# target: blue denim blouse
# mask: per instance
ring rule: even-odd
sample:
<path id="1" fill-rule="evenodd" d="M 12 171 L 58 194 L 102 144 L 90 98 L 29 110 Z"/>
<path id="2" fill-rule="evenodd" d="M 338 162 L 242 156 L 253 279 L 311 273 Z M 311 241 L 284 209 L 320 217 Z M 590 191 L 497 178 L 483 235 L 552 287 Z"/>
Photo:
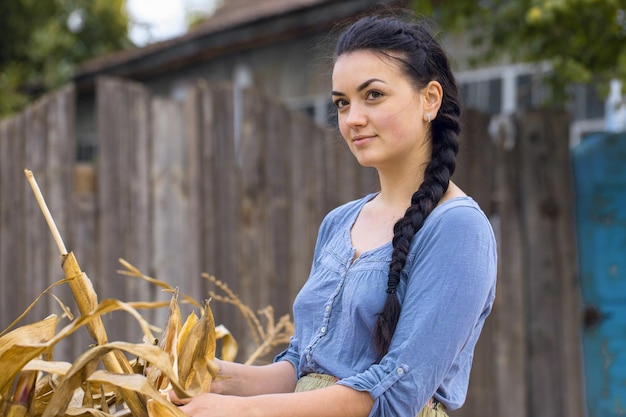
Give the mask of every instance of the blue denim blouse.
<path id="1" fill-rule="evenodd" d="M 275 361 L 288 360 L 293 364 L 299 377 L 311 373 L 329 374 L 340 378 L 339 384 L 370 393 L 375 402 L 370 416 L 391 417 L 414 417 L 432 396 L 451 410 L 459 408 L 465 400 L 475 344 L 494 301 L 497 264 L 496 243 L 490 223 L 477 204 L 469 197 L 454 198 L 439 205 L 429 216 L 412 242 L 403 277 L 397 290 L 402 304 L 401 314 L 389 351 L 378 364 L 371 339 L 376 316 L 382 307 L 386 296 L 387 276 L 392 249 L 391 242 L 364 253 L 353 262 L 354 249 L 351 243 L 350 230 L 364 204 L 376 195 L 371 194 L 334 209 L 326 216 L 319 230 L 311 273 L 296 299 L 293 308 L 295 332 L 287 349 L 276 357 Z"/>

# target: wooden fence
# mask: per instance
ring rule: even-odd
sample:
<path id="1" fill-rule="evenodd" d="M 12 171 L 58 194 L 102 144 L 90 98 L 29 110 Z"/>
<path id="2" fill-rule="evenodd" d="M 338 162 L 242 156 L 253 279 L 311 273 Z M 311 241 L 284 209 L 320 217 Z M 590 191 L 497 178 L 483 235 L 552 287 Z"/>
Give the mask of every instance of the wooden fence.
<path id="1" fill-rule="evenodd" d="M 232 87 L 199 85 L 189 90 L 184 102 L 152 97 L 142 85 L 105 77 L 98 81 L 96 98 L 98 158 L 94 165 L 77 165 L 74 161 L 75 91 L 70 86 L 37 102 L 22 113 L 0 123 L 0 328 L 6 327 L 38 294 L 62 276 L 58 253 L 23 175 L 24 167 L 33 169 L 68 247 L 74 251 L 85 272 L 90 276 L 100 299 L 113 297 L 126 301 L 147 301 L 170 298 L 149 283 L 118 275 L 118 258 L 124 258 L 147 274 L 162 279 L 201 301 L 214 286 L 199 276 L 204 271 L 223 281 L 253 309 L 273 305 L 277 317 L 291 312 L 291 303 L 308 274 L 319 221 L 331 207 L 377 189 L 376 174 L 357 165 L 335 134 L 253 91 L 242 91 L 241 107 L 236 113 Z M 502 121 L 498 134 L 488 134 L 489 116 L 467 110 L 458 168 L 455 181 L 479 202 L 492 221 L 499 240 L 500 262 L 496 305 L 477 348 L 467 404 L 453 416 L 583 417 L 580 347 L 580 319 L 568 144 L 568 120 L 564 114 L 534 110 Z M 252 349 L 248 328 L 233 306 L 213 303 L 217 323 L 224 323 L 242 344 L 240 359 L 245 359 Z M 104 319 L 110 338 L 137 342 L 141 334 L 129 317 L 114 313 Z M 75 340 L 60 347 L 58 354 L 69 359 L 84 351 L 90 341 L 86 334 L 78 334 Z M 55 300 L 47 295 L 24 320 L 33 321 L 60 310 Z M 164 325 L 164 311 L 146 314 L 154 324 Z M 60 286 L 52 291 L 71 305 L 69 292 Z"/>

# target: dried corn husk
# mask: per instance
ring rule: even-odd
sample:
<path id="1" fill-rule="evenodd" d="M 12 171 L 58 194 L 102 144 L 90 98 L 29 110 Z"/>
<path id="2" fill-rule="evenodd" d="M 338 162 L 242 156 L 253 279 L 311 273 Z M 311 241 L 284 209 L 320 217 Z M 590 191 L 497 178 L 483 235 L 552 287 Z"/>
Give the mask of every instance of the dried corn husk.
<path id="1" fill-rule="evenodd" d="M 209 390 L 205 387 L 207 379 L 210 388 L 210 382 L 215 375 L 211 375 L 207 362 L 213 361 L 215 357 L 216 341 L 216 336 L 214 318 L 209 305 L 209 300 L 207 300 L 200 318 L 193 326 L 181 341 L 181 345 L 179 357 L 178 374 L 182 385 L 185 389 L 189 389 L 194 395 Z M 185 398 L 183 393 L 176 393 L 181 398 Z"/>
<path id="2" fill-rule="evenodd" d="M 234 361 L 236 357 L 238 350 L 238 343 L 234 337 L 227 328 L 223 325 L 218 325 L 215 329 L 216 335 L 216 339 L 221 339 L 222 341 L 221 354 L 220 359 L 227 361 Z"/>
<path id="3" fill-rule="evenodd" d="M 182 326 L 181 319 L 181 313 L 178 301 L 178 291 L 176 291 L 171 298 L 168 322 L 159 346 L 163 351 L 169 355 L 172 364 L 175 371 L 177 371 L 179 335 Z M 148 367 L 147 376 L 149 383 L 158 390 L 165 389 L 168 384 L 168 380 L 163 373 L 158 367 Z"/>

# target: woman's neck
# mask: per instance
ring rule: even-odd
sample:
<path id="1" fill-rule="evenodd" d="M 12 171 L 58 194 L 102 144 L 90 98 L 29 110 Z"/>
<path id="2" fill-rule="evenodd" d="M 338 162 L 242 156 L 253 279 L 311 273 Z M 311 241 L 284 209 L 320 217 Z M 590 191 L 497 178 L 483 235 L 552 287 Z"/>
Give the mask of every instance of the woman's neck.
<path id="1" fill-rule="evenodd" d="M 378 171 L 381 190 L 379 197 L 380 202 L 391 208 L 399 208 L 406 209 L 410 204 L 412 195 L 416 192 L 423 180 L 424 166 L 418 166 L 411 169 L 407 169 L 403 170 L 397 169 L 383 171 L 382 169 Z"/>

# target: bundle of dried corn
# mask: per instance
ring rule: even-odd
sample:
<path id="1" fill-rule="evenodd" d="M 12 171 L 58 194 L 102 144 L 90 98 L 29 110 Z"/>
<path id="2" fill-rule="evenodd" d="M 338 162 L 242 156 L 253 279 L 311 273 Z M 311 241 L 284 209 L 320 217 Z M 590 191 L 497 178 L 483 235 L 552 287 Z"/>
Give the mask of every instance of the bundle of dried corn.
<path id="1" fill-rule="evenodd" d="M 146 276 L 128 262 L 119 259 L 125 270 L 118 271 L 124 275 L 143 279 L 173 294 L 170 302 L 137 302 L 131 303 L 110 299 L 99 302 L 90 280 L 80 267 L 73 253 L 67 251 L 32 173 L 25 169 L 27 176 L 61 253 L 61 263 L 66 277 L 47 289 L 6 329 L 0 333 L 0 417 L 99 416 L 183 416 L 178 408 L 170 402 L 166 392 L 172 389 L 180 399 L 208 392 L 218 370 L 215 364 L 217 338 L 221 340 L 221 360 L 233 361 L 239 349 L 236 340 L 224 326 L 216 326 L 209 302 L 200 303 L 162 281 Z M 268 323 L 263 327 L 257 315 L 221 282 L 208 275 L 203 275 L 225 292 L 226 296 L 209 293 L 214 299 L 237 306 L 248 322 L 258 346 L 256 351 L 246 363 L 251 363 L 279 344 L 287 343 L 293 332 L 293 324 L 287 315 L 275 322 L 271 306 L 259 311 Z M 139 323 L 142 330 L 144 343 L 109 342 L 101 316 L 119 310 L 126 312 Z M 97 344 L 81 354 L 73 363 L 52 360 L 55 345 L 81 328 L 85 326 Z M 51 294 L 57 301 L 70 322 L 57 332 L 59 318 L 53 314 L 39 322 L 14 328 L 44 294 Z M 169 316 L 160 341 L 153 336 L 154 327 L 138 312 L 143 309 L 165 308 L 169 306 Z M 49 292 L 53 286 L 67 283 L 70 287 L 81 315 L 74 319 L 69 307 Z M 179 298 L 197 308 L 182 321 Z"/>
<path id="2" fill-rule="evenodd" d="M 208 391 L 217 371 L 214 363 L 217 339 L 222 339 L 222 360 L 233 360 L 237 352 L 237 342 L 223 326 L 215 326 L 212 312 L 208 301 L 201 305 L 194 301 L 194 305 L 201 307 L 199 315 L 194 311 L 183 322 L 178 301 L 179 293 L 160 281 L 153 282 L 173 292 L 169 307 L 169 317 L 160 342 L 152 334 L 152 327 L 137 310 L 162 307 L 162 303 L 126 303 L 116 300 L 104 300 L 92 311 L 77 318 L 55 333 L 58 319 L 54 314 L 39 322 L 0 333 L 0 412 L 0 416 L 80 416 L 84 415 L 109 416 L 143 415 L 147 416 L 182 415 L 167 399 L 165 391 L 173 389 L 180 399 Z M 83 326 L 88 326 L 105 314 L 118 310 L 126 311 L 141 325 L 145 343 L 109 342 L 92 347 L 81 355 L 72 363 L 51 360 L 54 346 Z M 128 365 L 132 372 L 115 372 L 100 369 L 105 357 L 112 353 L 134 356 L 136 360 Z M 131 411 L 124 392 L 136 394 L 140 407 Z M 140 274 L 133 266 L 124 261 L 128 269 Z"/>
<path id="3" fill-rule="evenodd" d="M 25 169 L 27 176 L 61 253 L 62 265 L 66 278 L 62 281 L 69 284 L 81 315 L 73 320 L 67 307 L 62 305 L 71 322 L 56 333 L 58 319 L 54 314 L 39 322 L 17 328 L 9 332 L 15 322 L 0 335 L 0 416 L 127 416 L 182 416 L 181 412 L 169 401 L 163 390 L 173 389 L 180 399 L 208 391 L 217 371 L 214 364 L 217 334 L 212 312 L 207 301 L 201 307 L 198 316 L 194 311 L 183 324 L 178 303 L 178 292 L 155 280 L 173 292 L 168 321 L 161 344 L 152 334 L 152 327 L 137 310 L 162 307 L 162 303 L 127 303 L 117 300 L 105 300 L 99 303 L 90 280 L 80 268 L 73 253 L 67 251 L 32 173 Z M 116 310 L 126 311 L 140 323 L 146 343 L 109 342 L 101 316 Z M 97 343 L 71 363 L 51 360 L 54 346 L 84 325 Z M 234 339 L 230 338 L 227 353 L 232 356 Z M 126 268 L 142 274 L 128 263 Z M 127 356 L 137 357 L 132 365 Z M 31 307 L 15 321 L 25 316 Z"/>
<path id="4" fill-rule="evenodd" d="M 222 326 L 217 334 L 209 303 L 205 302 L 199 315 L 191 313 L 183 323 L 178 302 L 178 291 L 172 295 L 168 322 L 160 343 L 156 343 L 149 324 L 137 310 L 157 307 L 162 303 L 126 303 L 116 300 L 105 300 L 91 312 L 73 320 L 56 334 L 57 317 L 52 315 L 42 321 L 17 328 L 0 336 L 0 415 L 5 416 L 121 416 L 134 415 L 157 416 L 181 416 L 180 411 L 168 401 L 165 391 L 172 389 L 181 399 L 208 391 L 217 371 L 214 362 L 217 337 L 224 337 L 225 359 L 232 360 L 237 349 L 235 341 Z M 80 328 L 115 310 L 125 310 L 138 321 L 143 331 L 145 343 L 110 342 L 90 348 L 71 363 L 50 360 L 54 345 Z M 131 365 L 132 372 L 115 372 L 100 369 L 104 363 L 103 358 L 115 352 L 138 358 Z M 138 409 L 131 410 L 122 391 L 135 393 L 141 405 Z"/>

